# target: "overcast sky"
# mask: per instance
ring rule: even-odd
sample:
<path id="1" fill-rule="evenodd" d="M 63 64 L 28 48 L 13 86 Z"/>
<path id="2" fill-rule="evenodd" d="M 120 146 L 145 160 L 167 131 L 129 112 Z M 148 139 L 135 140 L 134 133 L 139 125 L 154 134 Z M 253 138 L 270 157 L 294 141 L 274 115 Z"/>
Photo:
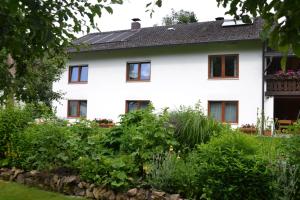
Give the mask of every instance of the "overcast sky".
<path id="1" fill-rule="evenodd" d="M 223 7 L 218 8 L 216 0 L 163 0 L 163 4 L 161 8 L 155 8 L 155 12 L 151 18 L 145 7 L 151 0 L 124 0 L 124 4 L 120 5 L 114 5 L 112 6 L 114 13 L 111 15 L 105 12 L 98 23 L 101 31 L 110 31 L 115 30 L 130 29 L 131 19 L 134 18 L 140 18 L 141 20 L 142 27 L 149 27 L 155 25 L 153 24 L 161 25 L 163 17 L 171 13 L 172 7 L 176 11 L 182 9 L 188 11 L 194 11 L 199 21 L 208 21 L 213 20 L 217 17 L 224 16 L 225 10 Z M 227 16 L 226 18 L 231 18 Z"/>

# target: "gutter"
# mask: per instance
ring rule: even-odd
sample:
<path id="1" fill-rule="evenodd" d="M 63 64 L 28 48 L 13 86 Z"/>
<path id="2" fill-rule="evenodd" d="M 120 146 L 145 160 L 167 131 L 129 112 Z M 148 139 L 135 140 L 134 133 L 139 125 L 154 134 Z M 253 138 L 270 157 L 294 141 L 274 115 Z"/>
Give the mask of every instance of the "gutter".
<path id="1" fill-rule="evenodd" d="M 265 66 L 266 62 L 265 55 L 265 50 L 266 46 L 265 42 L 263 42 L 262 55 L 262 60 L 263 58 L 262 63 L 262 103 L 261 120 L 261 135 L 265 134 L 264 133 L 264 129 L 265 117 L 264 110 L 265 112 L 265 103 L 264 105 L 265 101 L 265 73 L 266 71 Z"/>

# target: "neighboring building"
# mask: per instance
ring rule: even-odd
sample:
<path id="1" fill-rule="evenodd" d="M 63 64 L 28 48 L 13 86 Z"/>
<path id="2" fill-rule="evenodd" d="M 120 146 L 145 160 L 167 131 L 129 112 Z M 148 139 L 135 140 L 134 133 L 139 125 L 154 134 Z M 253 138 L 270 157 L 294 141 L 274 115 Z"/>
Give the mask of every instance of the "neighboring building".
<path id="1" fill-rule="evenodd" d="M 243 24 L 239 22 L 226 21 L 217 17 L 216 21 L 168 26 L 141 28 L 139 22 L 135 19 L 130 30 L 94 33 L 82 37 L 75 41 L 76 45 L 83 44 L 79 51 L 74 48 L 69 49 L 71 58 L 60 80 L 54 84 L 54 90 L 65 92 L 64 99 L 55 103 L 58 116 L 64 118 L 75 118 L 85 115 L 88 119 L 107 118 L 117 121 L 119 115 L 131 110 L 145 107 L 151 101 L 157 110 L 167 107 L 171 109 L 177 108 L 181 105 L 193 105 L 200 100 L 205 113 L 207 113 L 220 121 L 236 125 L 249 124 L 255 124 L 257 120 L 257 111 L 265 110 L 265 115 L 273 119 L 277 117 L 283 118 L 288 117 L 292 120 L 296 120 L 300 106 L 300 85 L 299 80 L 282 83 L 283 79 L 275 79 L 269 76 L 265 78 L 265 74 L 273 73 L 278 70 L 280 54 L 267 50 L 259 38 L 262 27 L 262 19 L 255 19 L 252 24 Z M 292 57 L 291 61 L 298 70 L 300 63 L 298 59 Z"/>

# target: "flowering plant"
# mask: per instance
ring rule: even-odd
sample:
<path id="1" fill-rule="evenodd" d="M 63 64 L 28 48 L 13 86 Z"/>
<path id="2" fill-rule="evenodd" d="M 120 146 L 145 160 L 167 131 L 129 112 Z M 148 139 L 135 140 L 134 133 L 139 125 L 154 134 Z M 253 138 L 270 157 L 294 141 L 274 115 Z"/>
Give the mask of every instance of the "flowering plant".
<path id="1" fill-rule="evenodd" d="M 300 70 L 296 71 L 292 70 L 287 70 L 287 72 L 285 72 L 281 70 L 277 71 L 274 75 L 274 77 L 279 78 L 300 78 Z"/>
<path id="2" fill-rule="evenodd" d="M 102 118 L 104 119 L 99 118 L 94 120 L 96 121 L 95 122 L 99 123 L 99 124 L 103 123 L 104 124 L 108 124 L 113 123 L 113 120 L 109 119 Z"/>
<path id="3" fill-rule="evenodd" d="M 245 124 L 241 125 L 241 128 L 256 128 L 256 126 L 252 124 Z"/>

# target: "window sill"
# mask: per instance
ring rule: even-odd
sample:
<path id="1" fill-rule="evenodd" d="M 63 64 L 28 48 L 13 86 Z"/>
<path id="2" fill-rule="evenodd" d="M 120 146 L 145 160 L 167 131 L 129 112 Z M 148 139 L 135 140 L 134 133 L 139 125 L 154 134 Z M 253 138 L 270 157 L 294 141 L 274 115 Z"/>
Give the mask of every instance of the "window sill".
<path id="1" fill-rule="evenodd" d="M 208 80 L 239 80 L 238 76 L 237 78 L 232 78 L 234 77 L 230 78 L 208 78 Z"/>
<path id="2" fill-rule="evenodd" d="M 68 84 L 88 84 L 88 82 L 68 82 Z"/>
<path id="3" fill-rule="evenodd" d="M 80 118 L 86 119 L 86 117 L 74 117 L 68 116 L 67 119 L 82 119 Z"/>
<path id="4" fill-rule="evenodd" d="M 145 82 L 151 82 L 151 80 L 127 80 L 126 83 L 132 83 Z"/>

